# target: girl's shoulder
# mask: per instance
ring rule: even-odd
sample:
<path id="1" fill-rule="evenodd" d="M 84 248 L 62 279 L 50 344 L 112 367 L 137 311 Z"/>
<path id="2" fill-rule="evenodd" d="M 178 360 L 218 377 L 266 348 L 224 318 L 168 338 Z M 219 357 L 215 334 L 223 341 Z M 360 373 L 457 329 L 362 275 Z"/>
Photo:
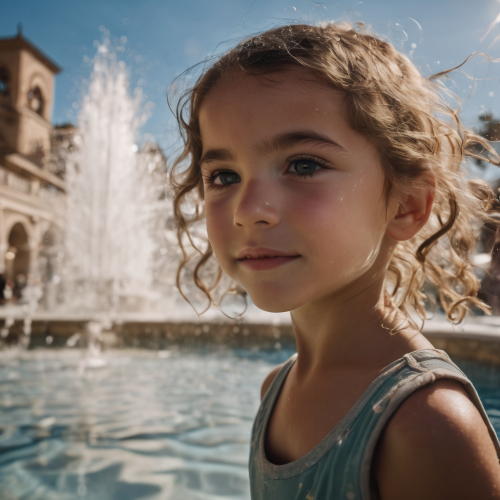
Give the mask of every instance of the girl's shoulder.
<path id="1" fill-rule="evenodd" d="M 500 466 L 497 454 L 487 427 L 479 411 L 470 398 L 461 382 L 447 378 L 442 378 L 419 389 L 406 398 L 387 424 L 378 442 L 373 463 L 373 469 L 382 499 L 387 500 L 403 498 L 409 500 L 425 498 L 429 500 L 451 498 L 456 500 L 474 498 L 491 498 L 500 499 Z"/>

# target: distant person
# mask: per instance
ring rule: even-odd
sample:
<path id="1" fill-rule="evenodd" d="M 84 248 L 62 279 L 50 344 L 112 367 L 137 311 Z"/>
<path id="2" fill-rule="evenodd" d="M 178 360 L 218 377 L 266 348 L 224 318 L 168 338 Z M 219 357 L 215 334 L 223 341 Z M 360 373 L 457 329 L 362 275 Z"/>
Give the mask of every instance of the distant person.
<path id="1" fill-rule="evenodd" d="M 4 290 L 4 296 L 7 302 L 13 298 L 13 290 L 15 286 L 14 280 L 7 278 L 6 282 L 6 286 Z"/>
<path id="2" fill-rule="evenodd" d="M 0 305 L 1 305 L 5 304 L 6 300 L 5 295 L 6 281 L 4 276 L 3 273 L 0 273 Z"/>
<path id="3" fill-rule="evenodd" d="M 183 251 L 177 282 L 179 290 L 192 254 L 195 283 L 213 303 L 212 289 L 226 274 L 243 288 L 257 307 L 269 312 L 290 311 L 298 352 L 268 375 L 261 388 L 262 402 L 253 426 L 249 464 L 251 495 L 253 500 L 402 499 L 443 500 L 500 499 L 500 442 L 472 383 L 443 350 L 436 349 L 421 333 L 410 312 L 425 318 L 423 286 L 427 278 L 438 288 L 448 320 L 459 323 L 473 306 L 489 313 L 489 307 L 478 299 L 479 281 L 469 260 L 477 239 L 476 228 L 485 221 L 497 225 L 492 190 L 485 181 L 468 179 L 461 164 L 471 157 L 499 165 L 500 159 L 487 140 L 466 129 L 437 80 L 447 78 L 452 69 L 425 79 L 411 60 L 359 23 L 294 24 L 276 27 L 245 40 L 207 67 L 177 107 L 184 148 L 171 170 L 179 243 Z M 210 242 L 205 251 L 189 252 L 185 245 L 194 243 L 189 231 L 204 217 Z M 197 205 L 196 217 L 182 214 L 185 201 Z"/>
<path id="4" fill-rule="evenodd" d="M 23 289 L 26 285 L 26 275 L 22 273 L 18 273 L 16 277 L 14 282 L 14 286 L 12 291 L 14 299 L 15 298 L 17 302 L 21 299 L 22 295 L 22 291 Z"/>

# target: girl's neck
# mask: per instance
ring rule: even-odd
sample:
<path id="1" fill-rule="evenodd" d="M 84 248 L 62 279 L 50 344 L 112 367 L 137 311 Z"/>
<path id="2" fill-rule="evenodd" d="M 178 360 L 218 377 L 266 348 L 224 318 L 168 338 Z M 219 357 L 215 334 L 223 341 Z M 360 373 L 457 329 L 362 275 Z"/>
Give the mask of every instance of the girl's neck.
<path id="1" fill-rule="evenodd" d="M 391 335 L 391 329 L 408 327 L 408 323 L 403 315 L 386 295 L 383 276 L 375 281 L 364 285 L 360 283 L 353 284 L 348 288 L 304 305 L 290 313 L 296 338 L 298 356 L 297 369 L 304 377 L 332 368 L 354 366 L 360 364 L 364 366 L 377 365 L 377 360 L 389 359 L 395 346 L 408 341 L 408 337 L 398 333 Z"/>

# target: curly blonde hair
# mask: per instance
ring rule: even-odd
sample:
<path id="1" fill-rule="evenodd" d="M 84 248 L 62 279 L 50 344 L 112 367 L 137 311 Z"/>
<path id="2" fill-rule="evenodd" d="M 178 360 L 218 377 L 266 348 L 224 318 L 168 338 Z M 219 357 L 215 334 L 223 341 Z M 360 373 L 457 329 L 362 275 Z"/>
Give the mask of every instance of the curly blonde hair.
<path id="1" fill-rule="evenodd" d="M 424 321 L 426 295 L 422 290 L 426 279 L 437 288 L 441 304 L 451 322 L 459 323 L 471 308 L 476 307 L 487 313 L 490 308 L 478 299 L 479 280 L 473 271 L 471 256 L 478 237 L 478 228 L 487 223 L 497 228 L 499 204 L 487 182 L 466 179 L 463 163 L 467 157 L 499 165 L 500 158 L 487 140 L 466 129 L 459 118 L 459 111 L 446 102 L 447 90 L 440 80 L 459 67 L 424 78 L 410 60 L 391 45 L 375 36 L 363 22 L 355 25 L 333 23 L 320 26 L 303 24 L 281 26 L 244 40 L 205 69 L 192 88 L 184 92 L 177 104 L 176 115 L 185 147 L 171 169 L 170 179 L 175 192 L 174 205 L 178 238 L 183 257 L 178 267 L 177 286 L 184 298 L 189 301 L 181 289 L 182 276 L 190 263 L 195 265 L 191 272 L 197 287 L 215 304 L 213 293 L 222 278 L 222 270 L 212 261 L 213 251 L 208 240 L 201 249 L 191 238 L 190 228 L 204 218 L 202 176 L 199 165 L 202 149 L 199 120 L 200 107 L 207 93 L 229 72 L 239 70 L 256 77 L 277 71 L 282 67 L 293 65 L 307 68 L 335 88 L 344 92 L 348 111 L 348 121 L 352 129 L 370 139 L 377 147 L 385 174 L 385 194 L 387 200 L 394 188 L 418 184 L 429 187 L 429 178 L 435 178 L 435 199 L 431 217 L 419 233 L 410 240 L 398 243 L 388 269 L 386 285 L 396 306 L 408 317 L 410 312 L 416 312 Z M 187 201 L 195 205 L 195 211 L 189 215 L 181 209 Z M 186 245 L 190 245 L 194 251 L 189 252 Z"/>

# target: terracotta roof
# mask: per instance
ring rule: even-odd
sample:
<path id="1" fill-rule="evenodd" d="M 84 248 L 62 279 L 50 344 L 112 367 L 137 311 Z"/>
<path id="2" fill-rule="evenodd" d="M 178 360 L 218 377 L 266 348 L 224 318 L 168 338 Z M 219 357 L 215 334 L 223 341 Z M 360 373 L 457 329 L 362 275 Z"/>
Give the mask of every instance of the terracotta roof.
<path id="1" fill-rule="evenodd" d="M 61 68 L 45 55 L 36 47 L 21 34 L 18 33 L 18 35 L 12 38 L 0 38 L 0 51 L 5 49 L 18 50 L 23 49 L 28 51 L 35 57 L 44 64 L 55 74 L 61 73 Z"/>

